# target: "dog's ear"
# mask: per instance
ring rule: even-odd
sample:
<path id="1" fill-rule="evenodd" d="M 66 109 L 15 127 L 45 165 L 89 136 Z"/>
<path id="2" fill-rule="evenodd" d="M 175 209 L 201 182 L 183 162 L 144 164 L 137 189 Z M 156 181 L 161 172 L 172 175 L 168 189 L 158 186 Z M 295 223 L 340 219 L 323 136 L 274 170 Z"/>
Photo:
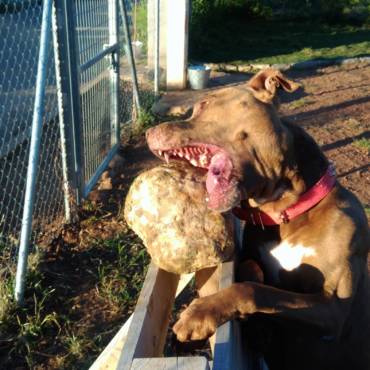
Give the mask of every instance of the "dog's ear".
<path id="1" fill-rule="evenodd" d="M 302 86 L 300 84 L 288 79 L 279 71 L 272 68 L 270 68 L 260 72 L 253 77 L 247 84 L 248 87 L 251 88 L 256 98 L 264 102 L 268 103 L 273 102 L 276 95 L 278 89 L 281 88 L 290 93 L 294 92 Z"/>
<path id="2" fill-rule="evenodd" d="M 209 103 L 209 101 L 208 100 L 205 100 L 195 103 L 192 109 L 192 112 L 188 120 L 192 120 L 198 117 L 204 110 Z"/>

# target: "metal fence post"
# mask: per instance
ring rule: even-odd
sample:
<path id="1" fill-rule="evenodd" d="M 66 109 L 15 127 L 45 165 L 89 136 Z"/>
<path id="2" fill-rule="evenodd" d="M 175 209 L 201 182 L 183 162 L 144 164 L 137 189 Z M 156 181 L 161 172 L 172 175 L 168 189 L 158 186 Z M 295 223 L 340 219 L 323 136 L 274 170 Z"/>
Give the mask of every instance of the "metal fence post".
<path id="1" fill-rule="evenodd" d="M 133 85 L 133 90 L 134 98 L 137 110 L 140 112 L 141 108 L 140 104 L 139 91 L 137 77 L 135 62 L 133 55 L 132 48 L 130 32 L 128 23 L 126 6 L 124 0 L 119 0 L 120 11 L 122 19 L 123 28 L 126 41 L 126 47 L 125 47 L 128 60 L 130 68 Z"/>
<path id="2" fill-rule="evenodd" d="M 111 140 L 112 146 L 120 142 L 120 136 L 119 113 L 118 109 L 119 105 L 119 91 L 120 87 L 119 68 L 120 63 L 119 60 L 119 47 L 111 53 L 110 83 L 110 91 L 111 106 L 110 110 L 111 130 Z M 109 30 L 109 44 L 112 45 L 119 44 L 119 33 L 118 0 L 108 0 Z"/>
<path id="3" fill-rule="evenodd" d="M 40 43 L 37 71 L 36 89 L 35 96 L 32 125 L 30 148 L 27 172 L 27 179 L 24 203 L 21 234 L 16 277 L 15 292 L 15 299 L 17 303 L 21 304 L 23 300 L 29 247 L 30 236 L 32 228 L 32 218 L 34 202 L 37 173 L 39 161 L 40 147 L 44 109 L 44 102 L 46 87 L 46 77 L 48 62 L 48 51 L 50 43 L 51 29 L 51 18 L 52 0 L 45 0 L 43 6 Z"/>
<path id="4" fill-rule="evenodd" d="M 53 0 L 52 13 L 52 24 L 53 44 L 55 68 L 57 91 L 59 122 L 61 146 L 62 162 L 63 182 L 65 217 L 68 224 L 72 219 L 72 214 L 71 205 L 73 196 L 72 191 L 73 181 L 70 176 L 74 173 L 70 169 L 68 161 L 68 154 L 70 153 L 67 148 L 67 132 L 68 128 L 65 124 L 65 113 L 63 103 L 64 102 L 62 90 L 62 75 L 60 63 L 60 56 L 57 31 L 57 26 L 55 2 Z"/>
<path id="5" fill-rule="evenodd" d="M 84 182 L 83 176 L 84 170 L 83 147 L 81 121 L 80 88 L 80 78 L 78 45 L 76 33 L 76 24 L 74 10 L 74 1 L 68 0 L 53 0 L 53 15 L 52 19 L 55 65 L 57 86 L 59 117 L 62 150 L 65 202 L 69 204 L 66 208 L 66 217 L 73 202 L 80 205 L 82 197 Z"/>

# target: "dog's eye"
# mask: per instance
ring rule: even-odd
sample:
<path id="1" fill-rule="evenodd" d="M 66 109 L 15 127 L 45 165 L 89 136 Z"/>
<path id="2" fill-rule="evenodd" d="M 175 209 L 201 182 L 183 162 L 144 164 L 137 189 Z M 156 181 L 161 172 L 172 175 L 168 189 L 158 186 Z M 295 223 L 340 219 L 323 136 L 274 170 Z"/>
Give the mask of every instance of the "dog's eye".
<path id="1" fill-rule="evenodd" d="M 247 132 L 243 130 L 243 131 L 238 132 L 237 137 L 239 140 L 243 140 L 247 139 L 248 135 L 248 133 Z"/>

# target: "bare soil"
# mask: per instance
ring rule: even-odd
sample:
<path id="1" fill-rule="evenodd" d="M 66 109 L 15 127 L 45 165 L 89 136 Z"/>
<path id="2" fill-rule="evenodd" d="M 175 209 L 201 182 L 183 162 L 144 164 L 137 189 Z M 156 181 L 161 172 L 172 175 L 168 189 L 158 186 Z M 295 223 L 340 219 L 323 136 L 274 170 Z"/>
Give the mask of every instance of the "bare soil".
<path id="1" fill-rule="evenodd" d="M 81 222 L 65 228 L 62 234 L 44 248 L 44 257 L 41 268 L 44 283 L 56 290 L 52 299 L 43 311 L 57 313 L 62 329 L 52 325 L 43 332 L 33 349 L 33 366 L 26 363 L 21 349 L 16 349 L 10 354 L 13 343 L 0 340 L 0 368 L 67 369 L 83 369 L 89 366 L 132 312 L 140 286 L 148 259 L 144 254 L 138 260 L 137 255 L 144 251 L 140 241 L 130 232 L 121 216 L 121 209 L 129 186 L 140 171 L 155 165 L 159 162 L 147 149 L 144 136 L 123 143 L 121 152 L 113 161 L 97 187 L 92 193 L 81 211 Z M 370 209 L 370 196 L 369 149 L 357 143 L 361 139 L 370 140 L 370 64 L 354 64 L 345 66 L 306 71 L 291 71 L 286 74 L 302 83 L 304 90 L 292 96 L 284 95 L 282 99 L 281 113 L 306 129 L 321 146 L 325 153 L 335 164 L 340 182 L 356 194 L 366 208 Z M 213 73 L 210 89 L 200 92 L 189 91 L 168 93 L 162 98 L 161 113 L 186 113 L 194 102 L 218 87 L 233 83 L 244 83 L 251 75 L 241 74 L 227 75 L 223 73 Z M 132 267 L 125 267 L 120 276 L 127 284 L 124 293 L 128 293 L 128 300 L 117 302 L 102 294 L 102 281 L 98 277 L 104 265 L 110 266 L 109 274 L 114 274 L 116 269 L 123 269 L 116 261 L 119 256 L 110 247 L 110 241 L 120 237 L 124 238 L 125 254 L 137 262 Z M 71 355 L 70 349 L 61 338 L 72 332 L 83 338 L 86 344 L 81 353 Z M 113 291 L 121 289 L 119 279 L 113 280 Z M 26 298 L 32 302 L 32 291 Z M 134 276 L 136 285 L 129 286 Z"/>

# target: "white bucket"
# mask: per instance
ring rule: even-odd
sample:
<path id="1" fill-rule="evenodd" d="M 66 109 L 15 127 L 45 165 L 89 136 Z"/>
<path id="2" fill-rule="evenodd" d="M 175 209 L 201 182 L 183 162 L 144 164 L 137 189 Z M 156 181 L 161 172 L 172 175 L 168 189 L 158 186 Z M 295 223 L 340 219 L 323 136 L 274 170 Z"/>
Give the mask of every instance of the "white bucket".
<path id="1" fill-rule="evenodd" d="M 135 59 L 140 59 L 142 56 L 143 43 L 139 41 L 134 41 L 132 42 L 132 46 L 133 54 Z"/>
<path id="2" fill-rule="evenodd" d="M 202 65 L 193 65 L 188 67 L 188 77 L 189 83 L 191 88 L 195 90 L 205 89 L 207 87 L 209 80 L 211 70 L 209 67 Z"/>

